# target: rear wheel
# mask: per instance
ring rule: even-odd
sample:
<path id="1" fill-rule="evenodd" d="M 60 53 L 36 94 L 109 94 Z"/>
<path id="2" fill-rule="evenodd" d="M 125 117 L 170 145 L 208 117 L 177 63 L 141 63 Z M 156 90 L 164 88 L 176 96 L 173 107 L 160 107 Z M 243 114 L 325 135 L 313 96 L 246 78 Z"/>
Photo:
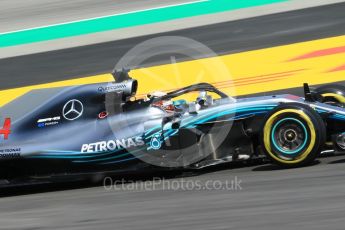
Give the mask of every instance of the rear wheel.
<path id="1" fill-rule="evenodd" d="M 322 86 L 316 89 L 315 92 L 321 95 L 323 98 L 322 102 L 325 103 L 337 106 L 344 107 L 345 107 L 345 86 L 337 84 L 330 84 L 332 85 L 328 85 Z"/>
<path id="2" fill-rule="evenodd" d="M 304 166 L 311 163 L 319 154 L 326 140 L 326 130 L 324 122 L 317 112 L 316 112 L 308 106 L 301 104 L 287 104 L 279 106 L 268 114 L 265 119 L 264 126 L 260 138 L 262 148 L 266 155 L 270 159 L 275 163 L 287 167 L 295 167 Z"/>

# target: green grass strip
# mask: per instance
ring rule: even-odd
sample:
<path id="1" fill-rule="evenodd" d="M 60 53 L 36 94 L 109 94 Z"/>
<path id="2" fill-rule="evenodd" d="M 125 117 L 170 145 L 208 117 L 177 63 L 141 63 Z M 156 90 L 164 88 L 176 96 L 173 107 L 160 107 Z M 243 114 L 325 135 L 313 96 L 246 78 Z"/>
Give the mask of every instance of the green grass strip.
<path id="1" fill-rule="evenodd" d="M 154 9 L 124 14 L 110 16 L 62 24 L 24 30 L 0 34 L 0 47 L 6 47 L 32 43 L 82 35 L 118 29 L 144 25 L 172 20 L 177 19 L 201 15 L 210 14 L 239 9 L 269 4 L 286 1 L 287 0 L 210 0 L 203 2 L 197 2 L 184 5 L 171 6 L 166 8 Z"/>

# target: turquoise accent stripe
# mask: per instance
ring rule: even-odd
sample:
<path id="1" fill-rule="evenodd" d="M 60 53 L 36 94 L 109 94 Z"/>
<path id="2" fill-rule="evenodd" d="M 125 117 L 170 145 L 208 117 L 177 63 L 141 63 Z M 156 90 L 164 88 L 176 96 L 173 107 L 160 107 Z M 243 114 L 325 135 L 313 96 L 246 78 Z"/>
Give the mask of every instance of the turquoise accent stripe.
<path id="1" fill-rule="evenodd" d="M 345 120 L 345 115 L 337 114 L 333 115 L 332 114 L 331 118 L 341 120 Z"/>
<path id="2" fill-rule="evenodd" d="M 206 118 L 197 122 L 197 124 L 201 124 L 205 122 L 212 121 L 210 120 L 215 119 L 222 116 L 229 115 L 233 113 L 247 112 L 252 111 L 267 111 L 271 110 L 276 106 L 274 105 L 270 105 L 272 106 L 266 105 L 268 106 L 259 106 L 251 108 L 249 108 L 237 109 L 223 112 L 215 114 L 216 115 L 209 116 Z"/>
<path id="3" fill-rule="evenodd" d="M 121 160 L 114 161 L 101 163 L 103 165 L 112 164 L 121 163 L 134 160 L 137 160 L 144 156 L 145 155 L 139 155 L 134 157 Z"/>
<path id="4" fill-rule="evenodd" d="M 144 148 L 140 148 L 140 149 L 127 152 L 128 153 L 123 153 L 123 154 L 110 157 L 97 159 L 87 160 L 78 160 L 72 161 L 75 163 L 86 163 L 95 162 L 111 160 L 121 158 L 126 156 L 132 156 L 132 154 L 140 151 L 144 151 L 146 149 Z M 129 157 L 131 158 L 133 157 Z M 126 159 L 128 159 L 127 157 Z M 135 159 L 135 156 L 134 157 Z"/>
<path id="5" fill-rule="evenodd" d="M 99 18 L 79 21 L 37 28 L 5 33 L 0 34 L 0 48 L 26 44 L 57 39 L 94 33 L 118 29 L 149 24 L 161 22 L 195 16 L 216 13 L 257 6 L 287 1 L 288 0 L 206 0 L 187 4 L 179 5 L 156 9 L 150 9 L 142 11 L 103 17 Z"/>

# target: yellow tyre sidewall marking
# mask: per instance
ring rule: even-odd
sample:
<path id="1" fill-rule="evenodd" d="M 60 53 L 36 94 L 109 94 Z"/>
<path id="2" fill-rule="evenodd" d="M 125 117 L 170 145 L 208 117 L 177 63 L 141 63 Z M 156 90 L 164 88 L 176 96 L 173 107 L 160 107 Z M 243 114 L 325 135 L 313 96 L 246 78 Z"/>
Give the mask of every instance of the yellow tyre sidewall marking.
<path id="1" fill-rule="evenodd" d="M 334 93 L 326 93 L 321 95 L 324 97 L 331 97 L 335 98 L 338 102 L 343 103 L 345 103 L 345 97 L 341 95 Z"/>
<path id="2" fill-rule="evenodd" d="M 315 143 L 316 133 L 314 125 L 309 116 L 304 113 L 303 111 L 295 109 L 284 109 L 273 114 L 267 121 L 264 128 L 264 145 L 267 152 L 272 158 L 279 162 L 286 164 L 296 164 L 301 162 L 306 159 L 311 152 L 314 147 Z M 310 142 L 308 147 L 302 155 L 298 156 L 298 158 L 294 160 L 288 161 L 290 160 L 285 160 L 278 157 L 272 152 L 271 143 L 271 130 L 273 124 L 277 119 L 278 116 L 285 113 L 292 113 L 297 115 L 304 120 L 307 124 L 310 131 Z"/>

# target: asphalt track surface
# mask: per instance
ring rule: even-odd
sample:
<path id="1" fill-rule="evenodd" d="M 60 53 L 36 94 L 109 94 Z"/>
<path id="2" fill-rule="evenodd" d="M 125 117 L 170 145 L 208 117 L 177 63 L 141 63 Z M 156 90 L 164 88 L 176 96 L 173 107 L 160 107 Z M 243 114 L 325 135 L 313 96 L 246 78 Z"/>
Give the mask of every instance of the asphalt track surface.
<path id="1" fill-rule="evenodd" d="M 102 186 L 90 187 L 82 185 L 73 185 L 74 190 L 56 191 L 61 188 L 17 190 L 13 196 L 0 197 L 0 229 L 168 229 L 260 229 L 264 230 L 277 229 L 344 229 L 345 195 L 345 155 L 320 159 L 313 166 L 286 170 L 270 165 L 261 165 L 242 167 L 228 165 L 188 177 L 184 175 L 185 180 L 197 182 L 204 185 L 210 181 L 218 181 L 223 184 L 236 178 L 241 181 L 241 188 L 236 191 L 215 189 L 198 191 L 168 190 L 159 186 L 153 191 L 138 190 L 130 191 L 123 189 L 107 191 Z M 181 31 L 167 34 L 191 37 L 204 43 L 220 54 L 237 52 L 345 34 L 344 22 L 345 4 L 334 5 L 250 19 Z M 1 78 L 1 87 L 5 88 L 58 80 L 106 72 L 113 68 L 115 53 L 120 56 L 135 44 L 150 37 L 151 36 L 73 49 L 0 60 Z M 7 75 L 14 81 L 8 82 Z M 168 181 L 179 180 L 181 178 L 175 178 Z"/>
<path id="2" fill-rule="evenodd" d="M 311 40 L 323 38 L 345 34 L 345 3 L 337 4 L 259 17 L 183 30 L 123 40 L 56 51 L 4 59 L 0 59 L 0 68 L 1 72 L 0 81 L 0 89 L 4 89 L 68 79 L 93 75 L 110 72 L 121 57 L 134 46 L 148 39 L 159 36 L 182 36 L 194 39 L 206 45 L 218 54 L 224 54 L 233 53 Z M 146 65 L 152 65 L 170 61 L 170 56 L 165 58 L 153 59 Z"/>
<path id="3" fill-rule="evenodd" d="M 40 189 L 36 194 L 27 194 L 22 190 L 22 196 L 15 196 L 0 198 L 0 229 L 118 229 L 125 230 L 164 229 L 168 230 L 177 229 L 255 229 L 259 230 L 292 229 L 305 229 L 322 230 L 326 229 L 339 230 L 344 229 L 345 195 L 345 156 L 339 157 L 321 158 L 316 164 L 310 167 L 284 170 L 278 167 L 270 165 L 260 165 L 248 167 L 234 167 L 230 165 L 189 177 L 184 175 L 184 186 L 178 187 L 182 179 L 178 177 L 166 180 L 163 185 L 156 182 L 155 186 L 146 185 L 147 190 L 140 183 L 135 190 L 129 190 L 128 184 L 108 190 L 101 186 L 95 187 L 82 187 L 74 186 L 74 190 L 56 191 Z M 222 190 L 218 187 L 226 188 L 226 183 L 230 184 L 232 180 L 237 180 L 239 185 Z M 216 189 L 193 189 L 193 184 L 201 185 L 200 188 L 212 188 L 213 181 L 217 183 Z M 169 190 L 167 182 L 171 184 Z"/>

